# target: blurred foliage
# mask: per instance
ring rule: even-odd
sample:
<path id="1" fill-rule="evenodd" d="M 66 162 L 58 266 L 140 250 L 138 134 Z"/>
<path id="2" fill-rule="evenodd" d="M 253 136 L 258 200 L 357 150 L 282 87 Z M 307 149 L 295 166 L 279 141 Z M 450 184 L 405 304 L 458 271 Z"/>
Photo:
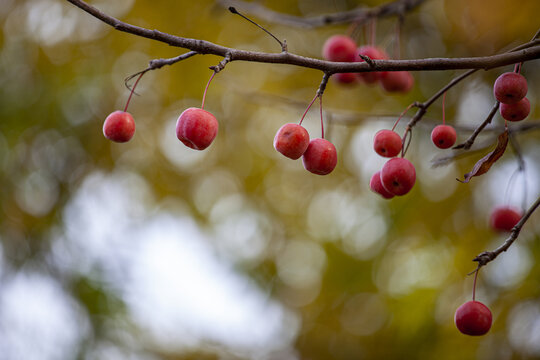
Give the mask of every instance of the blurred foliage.
<path id="1" fill-rule="evenodd" d="M 438 101 L 415 130 L 409 156 L 417 168 L 418 182 L 409 195 L 386 202 L 368 191 L 369 177 L 385 163 L 371 151 L 371 137 L 379 128 L 390 127 L 396 117 L 410 102 L 426 99 L 460 72 L 456 71 L 415 73 L 416 86 L 408 95 L 387 95 L 380 88 L 361 85 L 349 88 L 330 83 L 324 97 L 328 134 L 340 154 L 337 169 L 325 178 L 307 173 L 300 164 L 279 156 L 272 147 L 273 136 L 282 123 L 298 121 L 321 80 L 320 72 L 281 65 L 233 62 L 215 77 L 207 96 L 206 109 L 216 114 L 221 128 L 215 143 L 202 154 L 182 147 L 174 135 L 174 121 L 185 108 L 199 105 L 210 70 L 220 59 L 214 56 L 198 56 L 144 75 L 129 109 L 138 125 L 134 139 L 127 144 L 111 144 L 101 133 L 102 122 L 111 111 L 123 108 L 129 93 L 123 79 L 145 68 L 149 60 L 176 56 L 185 51 L 116 31 L 62 0 L 0 0 L 0 298 L 5 297 L 15 280 L 34 273 L 53 282 L 76 311 L 79 334 L 74 346 L 47 358 L 225 359 L 248 358 L 273 359 L 515 359 L 540 358 L 539 215 L 533 215 L 513 249 L 481 271 L 477 298 L 490 306 L 496 319 L 489 335 L 475 339 L 459 334 L 453 323 L 453 311 L 470 297 L 474 256 L 503 242 L 504 235 L 494 233 L 486 226 L 490 210 L 497 203 L 530 201 L 538 196 L 540 169 L 539 133 L 534 131 L 517 135 L 527 163 L 527 172 L 508 180 L 518 163 L 509 150 L 489 173 L 464 185 L 456 182 L 488 149 L 443 167 L 431 168 L 430 160 L 443 154 L 429 143 L 430 129 L 441 120 L 441 107 Z M 210 338 L 185 347 L 167 342 L 167 330 L 150 332 L 133 316 L 115 271 L 122 274 L 121 258 L 138 247 L 108 254 L 110 262 L 89 265 L 61 249 L 74 242 L 73 232 L 82 244 L 99 238 L 103 255 L 116 240 L 108 235 L 126 221 L 114 218 L 103 228 L 70 228 L 70 217 L 84 215 L 76 200 L 96 177 L 119 179 L 120 188 L 133 189 L 133 205 L 124 212 L 133 238 L 148 218 L 160 213 L 190 217 L 218 257 L 300 320 L 289 343 L 270 351 L 246 352 Z M 406 17 L 401 40 L 403 58 L 484 56 L 503 51 L 531 39 L 538 27 L 539 1 L 430 0 Z M 168 1 L 104 0 L 91 3 L 126 22 L 182 36 L 207 40 L 226 46 L 271 52 L 280 50 L 272 38 L 210 1 Z M 463 141 L 492 107 L 491 83 L 505 68 L 478 73 L 447 93 L 448 121 L 470 129 L 457 134 Z M 279 38 L 286 38 L 291 52 L 317 58 L 327 36 L 348 31 L 343 25 L 307 30 L 264 24 Z M 305 16 L 344 10 L 360 5 L 361 1 L 297 1 L 263 1 L 274 10 Z M 537 60 L 523 65 L 533 111 L 526 122 L 538 121 L 540 84 Z M 21 341 L 29 345 L 32 334 L 10 332 L 14 326 L 0 306 L 0 355 Z M 391 50 L 394 39 L 395 18 L 377 23 L 378 42 Z M 312 110 L 304 122 L 313 138 L 319 135 L 318 111 Z M 116 190 L 101 198 L 104 209 L 117 207 Z M 491 147 L 498 135 L 488 129 L 477 141 Z M 372 7 L 385 1 L 371 0 L 364 3 Z M 20 354 L 19 359 L 33 359 L 29 352 Z M 94 256 L 80 249 L 81 258 Z M 346 114 L 348 123 L 338 120 Z"/>

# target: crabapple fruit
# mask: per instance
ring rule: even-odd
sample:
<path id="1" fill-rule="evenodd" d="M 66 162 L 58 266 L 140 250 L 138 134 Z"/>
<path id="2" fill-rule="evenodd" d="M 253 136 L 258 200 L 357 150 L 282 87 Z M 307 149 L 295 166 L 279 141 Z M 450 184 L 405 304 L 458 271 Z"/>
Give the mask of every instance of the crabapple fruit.
<path id="1" fill-rule="evenodd" d="M 355 73 L 335 73 L 332 78 L 338 83 L 348 85 L 352 85 L 356 83 L 358 79 Z"/>
<path id="2" fill-rule="evenodd" d="M 492 314 L 488 307 L 483 304 L 482 302 L 474 301 L 469 301 L 461 305 L 455 312 L 454 321 L 459 331 L 464 334 L 474 336 L 484 335 L 490 330 L 492 323 Z"/>
<path id="3" fill-rule="evenodd" d="M 502 117 L 506 120 L 511 121 L 520 121 L 524 119 L 529 115 L 530 111 L 530 101 L 525 97 L 515 103 L 511 104 L 507 104 L 501 103 L 500 106 L 500 113 Z"/>
<path id="4" fill-rule="evenodd" d="M 187 108 L 178 118 L 176 125 L 176 134 L 178 139 L 187 146 L 193 149 L 202 150 L 208 147 L 212 143 L 216 136 L 218 131 L 218 123 L 214 115 L 207 111 L 199 108 Z"/>
<path id="5" fill-rule="evenodd" d="M 414 84 L 414 79 L 410 72 L 406 71 L 390 71 L 388 72 L 384 72 L 380 79 L 382 87 L 388 92 L 398 92 L 405 93 L 409 92 L 412 88 Z"/>
<path id="6" fill-rule="evenodd" d="M 275 149 L 286 157 L 296 160 L 302 156 L 306 150 L 309 144 L 309 135 L 306 129 L 300 125 L 292 123 L 289 123 L 282 126 L 278 131 L 275 136 L 273 143 Z"/>
<path id="7" fill-rule="evenodd" d="M 416 178 L 415 166 L 408 160 L 404 158 L 392 158 L 383 165 L 380 175 L 382 185 L 389 193 L 400 196 L 404 195 L 410 191 L 414 185 Z"/>
<path id="8" fill-rule="evenodd" d="M 358 53 L 356 61 L 360 62 L 364 61 L 359 55 L 363 55 L 368 57 L 373 60 L 389 59 L 385 51 L 381 49 L 374 46 L 366 45 L 358 48 L 357 53 Z M 362 79 L 369 84 L 374 84 L 384 76 L 384 72 L 364 72 L 357 75 Z"/>
<path id="9" fill-rule="evenodd" d="M 341 62 L 351 62 L 355 61 L 356 55 L 356 44 L 353 39 L 347 36 L 343 35 L 334 35 L 327 39 L 323 46 L 323 58 L 330 61 Z"/>
<path id="10" fill-rule="evenodd" d="M 106 119 L 103 125 L 103 133 L 106 138 L 112 141 L 121 143 L 129 141 L 133 137 L 135 130 L 135 123 L 133 118 L 131 114 L 127 112 L 121 111 L 113 111 Z"/>
<path id="11" fill-rule="evenodd" d="M 455 129 L 451 126 L 447 125 L 437 125 L 432 131 L 431 135 L 431 139 L 434 145 L 441 149 L 446 149 L 451 147 L 455 144 L 457 136 Z"/>
<path id="12" fill-rule="evenodd" d="M 377 193 L 386 199 L 394 198 L 394 194 L 391 193 L 386 190 L 383 186 L 381 182 L 380 173 L 380 171 L 377 171 L 371 178 L 369 185 L 371 190 L 376 193 Z"/>
<path id="13" fill-rule="evenodd" d="M 520 74 L 513 72 L 506 72 L 498 77 L 495 81 L 493 91 L 496 99 L 503 104 L 513 104 L 519 101 L 524 98 L 527 93 L 528 89 L 527 82 L 525 78 Z"/>
<path id="14" fill-rule="evenodd" d="M 337 152 L 335 146 L 330 142 L 322 138 L 311 139 L 307 149 L 302 156 L 303 167 L 310 172 L 320 175 L 326 175 L 333 171 L 337 164 Z"/>
<path id="15" fill-rule="evenodd" d="M 384 129 L 380 130 L 375 134 L 373 147 L 377 154 L 384 157 L 393 157 L 399 154 L 402 148 L 402 140 L 400 136 L 395 132 L 391 130 Z"/>
<path id="16" fill-rule="evenodd" d="M 519 222 L 522 216 L 521 211 L 515 207 L 507 206 L 501 206 L 494 209 L 490 216 L 490 226 L 495 230 L 501 232 L 507 232 L 511 231 L 514 226 Z"/>

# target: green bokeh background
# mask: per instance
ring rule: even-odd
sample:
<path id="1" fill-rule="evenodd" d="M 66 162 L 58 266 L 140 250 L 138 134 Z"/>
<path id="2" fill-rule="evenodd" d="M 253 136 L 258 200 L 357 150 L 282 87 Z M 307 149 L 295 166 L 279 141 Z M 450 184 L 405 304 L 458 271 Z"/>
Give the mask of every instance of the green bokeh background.
<path id="1" fill-rule="evenodd" d="M 145 68 L 150 59 L 174 57 L 186 51 L 117 31 L 62 0 L 0 0 L 0 298 L 19 274 L 38 274 L 53 281 L 77 303 L 92 329 L 81 338 L 77 350 L 61 354 L 63 359 L 88 359 L 99 344 L 107 343 L 124 355 L 110 358 L 201 359 L 267 358 L 272 359 L 540 359 L 540 269 L 538 265 L 540 224 L 538 213 L 529 220 L 519 240 L 519 249 L 504 265 L 491 264 L 480 274 L 478 299 L 491 307 L 495 321 L 488 336 L 468 338 L 457 331 L 453 323 L 454 308 L 471 298 L 472 278 L 466 275 L 475 268 L 470 259 L 482 251 L 496 247 L 506 238 L 486 226 L 490 210 L 496 203 L 530 201 L 538 196 L 539 164 L 538 130 L 515 137 L 527 159 L 526 187 L 519 173 L 509 186 L 507 174 L 518 166 L 511 148 L 489 173 L 466 185 L 455 182 L 488 150 L 482 149 L 445 167 L 431 168 L 431 159 L 449 154 L 434 148 L 429 141 L 430 128 L 441 121 L 441 103 L 435 103 L 415 131 L 408 157 L 417 166 L 418 182 L 410 194 L 387 202 L 368 191 L 370 174 L 385 162 L 370 151 L 372 134 L 378 129 L 391 126 L 397 115 L 413 101 L 424 101 L 461 71 L 415 72 L 415 88 L 407 95 L 388 95 L 376 86 L 357 85 L 349 88 L 330 82 L 324 97 L 327 136 L 338 148 L 339 162 L 335 172 L 322 178 L 304 171 L 301 162 L 281 158 L 271 146 L 275 132 L 284 123 L 297 122 L 321 82 L 321 72 L 284 65 L 232 62 L 215 77 L 208 92 L 205 108 L 215 114 L 221 126 L 215 143 L 202 154 L 174 144 L 174 121 L 186 107 L 199 106 L 204 88 L 219 57 L 198 55 L 175 65 L 147 73 L 142 79 L 129 109 L 138 125 L 134 139 L 127 144 L 114 144 L 102 137 L 102 122 L 111 111 L 122 109 L 130 92 L 124 87 L 124 78 Z M 149 213 L 163 212 L 191 217 L 201 230 L 215 234 L 215 254 L 300 319 L 297 331 L 283 352 L 261 355 L 203 339 L 193 347 L 163 347 L 131 318 L 123 296 L 115 291 L 106 269 L 68 267 L 51 254 L 65 232 L 67 206 L 92 174 L 115 178 L 136 176 L 150 195 L 134 199 Z M 401 38 L 402 58 L 483 56 L 498 53 L 528 41 L 538 29 L 539 1 L 429 0 L 406 16 Z M 132 24 L 236 48 L 272 52 L 280 51 L 273 39 L 212 1 L 92 1 L 106 12 Z M 447 121 L 462 126 L 457 138 L 463 140 L 485 118 L 491 105 L 490 88 L 495 78 L 509 67 L 478 73 L 447 93 Z M 279 38 L 285 38 L 292 53 L 319 58 L 321 46 L 329 35 L 347 32 L 347 26 L 302 29 L 264 23 Z M 286 13 L 309 16 L 351 9 L 362 4 L 375 7 L 384 1 L 263 1 L 269 8 Z M 538 121 L 539 61 L 531 61 L 522 68 L 528 80 L 532 112 L 526 122 Z M 377 23 L 377 43 L 389 49 L 393 48 L 395 19 L 389 18 Z M 220 229 L 215 212 L 244 215 L 249 225 Z M 220 237 L 231 239 L 253 227 L 253 243 L 219 244 Z M 311 137 L 319 137 L 318 111 L 312 109 L 305 121 Z M 10 347 L 9 326 L 0 307 L 1 346 Z M 108 329 L 118 323 L 136 342 L 119 341 Z M 478 143 L 490 147 L 497 135 L 489 129 Z M 20 341 L 31 343 L 31 335 L 19 331 Z M 503 125 L 497 114 L 494 125 Z"/>

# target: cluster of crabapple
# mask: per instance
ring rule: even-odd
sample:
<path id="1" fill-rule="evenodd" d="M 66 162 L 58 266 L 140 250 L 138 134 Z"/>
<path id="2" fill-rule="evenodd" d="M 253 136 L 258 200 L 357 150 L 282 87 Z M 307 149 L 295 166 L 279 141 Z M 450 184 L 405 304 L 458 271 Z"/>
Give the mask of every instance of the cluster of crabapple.
<path id="1" fill-rule="evenodd" d="M 335 146 L 329 141 L 323 138 L 310 139 L 309 135 L 307 130 L 299 124 L 291 123 L 287 123 L 278 130 L 274 138 L 273 144 L 275 149 L 282 154 L 287 157 L 294 160 L 298 159 L 302 156 L 302 162 L 305 169 L 310 172 L 319 175 L 326 175 L 332 172 L 337 164 L 337 152 Z"/>
<path id="2" fill-rule="evenodd" d="M 528 90 L 527 81 L 522 75 L 517 72 L 506 72 L 498 77 L 494 83 L 493 92 L 495 97 L 500 104 L 500 115 L 507 121 L 520 121 L 524 119 L 529 115 L 530 109 L 530 103 L 526 96 Z M 473 290 L 473 300 L 465 303 L 456 310 L 454 321 L 459 331 L 467 335 L 484 335 L 489 331 L 492 321 L 492 314 L 488 307 L 481 303 L 474 300 L 474 287 Z M 491 213 L 489 221 L 490 227 L 499 232 L 510 232 L 518 224 L 522 217 L 522 212 L 517 208 L 505 205 L 496 207 Z M 519 69 L 519 64 L 515 69 Z"/>
<path id="3" fill-rule="evenodd" d="M 336 62 L 364 62 L 363 56 L 373 60 L 384 60 L 389 59 L 388 54 L 381 48 L 371 45 L 366 45 L 357 47 L 356 43 L 351 37 L 343 35 L 334 35 L 327 39 L 323 47 L 323 59 Z M 352 73 L 336 73 L 333 77 L 338 83 L 345 84 L 354 84 L 358 82 L 363 82 L 367 84 L 374 84 L 380 82 L 381 86 L 388 92 L 397 92 L 406 93 L 410 91 L 414 84 L 414 79 L 409 71 L 394 71 L 392 72 L 376 72 Z"/>
<path id="4" fill-rule="evenodd" d="M 529 115 L 530 109 L 530 103 L 526 96 L 528 89 L 526 78 L 516 72 L 506 72 L 498 77 L 495 82 L 493 90 L 495 98 L 500 102 L 500 114 L 505 120 L 514 122 L 523 120 Z"/>
<path id="5" fill-rule="evenodd" d="M 523 120 L 529 115 L 530 109 L 530 103 L 526 96 L 528 89 L 527 81 L 524 76 L 516 72 L 507 72 L 502 74 L 496 79 L 493 89 L 494 96 L 500 103 L 500 115 L 507 121 L 515 122 Z M 490 215 L 489 223 L 492 228 L 499 232 L 510 232 L 515 225 L 521 220 L 522 214 L 520 209 L 512 206 L 504 205 L 495 208 Z M 519 69 L 518 65 L 515 69 Z"/>
<path id="6" fill-rule="evenodd" d="M 203 150 L 210 146 L 217 134 L 219 126 L 218 122 L 214 115 L 204 109 L 204 101 L 208 86 L 215 74 L 215 72 L 210 79 L 204 93 L 201 108 L 191 107 L 182 112 L 177 120 L 176 127 L 176 133 L 177 137 L 183 144 L 192 149 L 199 150 Z M 135 130 L 135 123 L 132 115 L 126 111 L 137 84 L 144 73 L 142 73 L 133 87 L 125 107 L 124 111 L 116 111 L 110 114 L 106 119 L 103 125 L 103 133 L 106 138 L 112 141 L 121 143 L 129 141 L 133 137 Z"/>
<path id="7" fill-rule="evenodd" d="M 402 140 L 400 136 L 392 130 L 382 129 L 375 134 L 373 147 L 376 153 L 384 157 L 392 158 L 384 164 L 381 170 L 376 172 L 371 178 L 370 185 L 371 190 L 380 195 L 385 199 L 389 199 L 395 196 L 401 196 L 406 194 L 413 188 L 416 178 L 416 173 L 414 165 L 408 160 L 404 158 L 400 158 L 396 157 L 402 149 Z"/>

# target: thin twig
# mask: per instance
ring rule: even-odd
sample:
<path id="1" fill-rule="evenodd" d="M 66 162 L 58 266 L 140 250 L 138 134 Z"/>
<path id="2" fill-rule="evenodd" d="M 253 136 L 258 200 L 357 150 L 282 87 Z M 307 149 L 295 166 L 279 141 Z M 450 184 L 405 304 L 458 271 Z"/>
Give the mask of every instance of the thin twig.
<path id="1" fill-rule="evenodd" d="M 525 213 L 519 222 L 512 228 L 510 236 L 506 239 L 502 245 L 492 251 L 487 251 L 480 254 L 472 260 L 478 262 L 478 266 L 479 268 L 487 264 L 492 261 L 503 252 L 507 251 L 508 249 L 514 242 L 518 237 L 523 227 L 526 222 L 530 217 L 535 210 L 540 206 L 540 196 L 529 208 Z"/>
<path id="2" fill-rule="evenodd" d="M 216 2 L 225 7 L 234 6 L 259 18 L 267 22 L 289 26 L 307 28 L 312 28 L 336 24 L 343 24 L 355 22 L 361 25 L 372 19 L 386 17 L 401 16 L 406 12 L 410 11 L 422 4 L 426 0 L 398 0 L 372 8 L 360 7 L 347 11 L 306 18 L 278 12 L 272 10 L 256 2 L 249 2 L 238 0 L 219 0 Z"/>
<path id="3" fill-rule="evenodd" d="M 153 70 L 159 69 L 167 65 L 172 65 L 178 62 L 189 58 L 193 56 L 199 54 L 195 51 L 191 51 L 173 58 L 166 58 L 154 59 L 150 61 L 148 67 L 145 69 L 129 76 L 124 80 L 126 87 L 130 90 L 132 89 L 127 83 L 134 78 L 147 72 Z"/>
<path id="4" fill-rule="evenodd" d="M 489 124 L 490 124 L 494 116 L 497 112 L 499 108 L 500 103 L 497 101 L 491 110 L 487 117 L 481 125 L 477 127 L 471 136 L 464 142 L 460 144 L 453 147 L 454 150 L 460 149 L 469 150 L 474 143 L 474 142 L 476 138 L 485 127 Z"/>
<path id="5" fill-rule="evenodd" d="M 275 40 L 278 42 L 281 47 L 282 51 L 285 52 L 287 51 L 287 47 L 286 42 L 282 42 L 274 35 L 268 30 L 254 21 L 239 12 L 238 11 L 235 7 L 231 6 L 228 8 L 231 13 L 238 15 L 249 22 L 253 24 L 261 29 L 269 35 Z"/>
<path id="6" fill-rule="evenodd" d="M 163 59 L 164 58 L 158 59 L 150 60 L 148 69 L 151 70 L 159 69 L 167 65 L 172 65 L 176 63 L 189 58 L 198 54 L 196 51 L 190 51 L 188 52 L 180 55 L 176 57 Z"/>

